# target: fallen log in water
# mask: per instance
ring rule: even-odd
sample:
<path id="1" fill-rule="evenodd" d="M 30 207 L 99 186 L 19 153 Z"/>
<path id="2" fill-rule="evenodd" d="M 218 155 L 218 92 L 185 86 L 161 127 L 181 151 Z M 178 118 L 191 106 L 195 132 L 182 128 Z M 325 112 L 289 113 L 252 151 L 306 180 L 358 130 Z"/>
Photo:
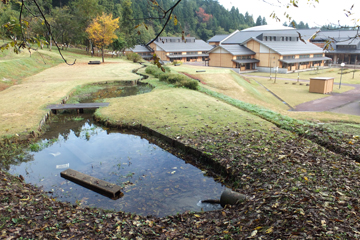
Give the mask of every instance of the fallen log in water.
<path id="1" fill-rule="evenodd" d="M 70 169 L 68 169 L 60 173 L 61 177 L 62 177 L 80 185 L 94 191 L 110 198 L 114 200 L 118 199 L 124 195 L 121 191 L 121 187 L 116 185 L 97 178 L 87 175 L 77 171 Z"/>

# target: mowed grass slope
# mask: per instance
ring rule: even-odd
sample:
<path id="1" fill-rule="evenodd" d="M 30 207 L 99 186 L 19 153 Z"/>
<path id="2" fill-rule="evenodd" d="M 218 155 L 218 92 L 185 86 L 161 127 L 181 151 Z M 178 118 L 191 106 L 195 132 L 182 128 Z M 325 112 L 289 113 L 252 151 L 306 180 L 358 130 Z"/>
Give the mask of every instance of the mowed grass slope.
<path id="1" fill-rule="evenodd" d="M 10 135 L 37 130 L 39 123 L 48 110 L 44 108 L 49 104 L 59 103 L 62 99 L 70 94 L 76 86 L 85 84 L 108 81 L 123 81 L 139 79 L 139 76 L 130 72 L 134 69 L 139 67 L 139 65 L 118 59 L 117 62 L 107 63 L 99 65 L 88 65 L 87 62 L 93 58 L 83 58 L 74 65 L 70 66 L 63 63 L 55 67 L 43 71 L 27 78 L 24 78 L 21 84 L 15 85 L 0 92 L 0 114 L 2 121 L 0 121 L 0 136 Z"/>
<path id="2" fill-rule="evenodd" d="M 109 121 L 114 124 L 133 125 L 141 124 L 173 138 L 180 139 L 185 137 L 186 139 L 196 137 L 199 133 L 207 131 L 215 132 L 220 132 L 232 125 L 234 130 L 254 128 L 254 123 L 257 128 L 267 131 L 276 126 L 262 119 L 216 99 L 199 92 L 185 89 L 167 88 L 169 89 L 156 90 L 150 93 L 122 98 L 110 99 L 105 100 L 110 102 L 110 106 L 97 110 L 96 115 Z"/>

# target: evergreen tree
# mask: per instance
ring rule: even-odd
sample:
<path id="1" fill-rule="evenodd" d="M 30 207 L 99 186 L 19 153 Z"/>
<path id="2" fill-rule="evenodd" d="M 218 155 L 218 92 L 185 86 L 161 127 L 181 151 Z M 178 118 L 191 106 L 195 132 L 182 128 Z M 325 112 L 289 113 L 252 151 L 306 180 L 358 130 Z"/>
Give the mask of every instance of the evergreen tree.
<path id="1" fill-rule="evenodd" d="M 265 17 L 263 17 L 262 21 L 262 25 L 267 25 L 267 22 Z"/>
<path id="2" fill-rule="evenodd" d="M 262 19 L 261 16 L 259 16 L 256 21 L 255 25 L 258 26 L 263 25 Z"/>

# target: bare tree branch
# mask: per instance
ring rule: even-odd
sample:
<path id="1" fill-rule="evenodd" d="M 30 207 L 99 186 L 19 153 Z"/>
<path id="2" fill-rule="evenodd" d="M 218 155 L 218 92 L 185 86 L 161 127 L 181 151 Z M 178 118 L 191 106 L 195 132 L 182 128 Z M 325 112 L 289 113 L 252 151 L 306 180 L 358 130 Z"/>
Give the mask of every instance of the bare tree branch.
<path id="1" fill-rule="evenodd" d="M 164 13 L 163 18 L 165 18 L 168 13 L 169 13 L 169 14 L 166 21 L 161 30 L 156 36 L 156 37 L 146 44 L 146 46 L 148 46 L 156 40 L 162 33 L 165 29 L 165 28 L 170 20 L 172 16 L 172 13 L 173 11 L 176 7 L 182 0 L 178 0 L 173 6 L 166 11 Z"/>
<path id="2" fill-rule="evenodd" d="M 37 7 L 37 8 L 39 11 L 45 23 L 45 25 L 49 33 L 49 35 L 53 36 L 51 29 L 51 25 L 50 25 L 41 9 L 36 0 L 33 0 L 33 1 Z M 58 45 L 56 41 L 54 41 L 55 44 L 57 48 L 60 55 L 66 64 L 69 65 L 74 65 L 76 61 L 76 58 L 72 64 L 69 64 L 65 58 L 64 57 L 59 46 Z"/>

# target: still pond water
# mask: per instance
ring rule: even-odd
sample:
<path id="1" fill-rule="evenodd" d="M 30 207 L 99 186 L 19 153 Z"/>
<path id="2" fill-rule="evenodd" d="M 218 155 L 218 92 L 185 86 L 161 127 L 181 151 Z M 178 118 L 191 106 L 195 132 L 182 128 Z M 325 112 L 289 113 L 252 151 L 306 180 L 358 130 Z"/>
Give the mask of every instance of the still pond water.
<path id="1" fill-rule="evenodd" d="M 37 152 L 30 152 L 33 156 L 33 161 L 25 162 L 10 167 L 10 173 L 17 175 L 22 175 L 27 183 L 31 183 L 37 186 L 42 186 L 44 190 L 53 192 L 52 196 L 60 200 L 74 203 L 79 203 L 83 206 L 88 206 L 160 217 L 190 211 L 212 210 L 222 208 L 218 205 L 203 204 L 198 201 L 206 199 L 220 199 L 221 192 L 226 188 L 212 178 L 205 176 L 205 172 L 182 160 L 142 137 L 128 133 L 108 129 L 92 121 L 91 115 L 82 114 L 83 120 L 75 119 L 76 115 L 64 114 L 55 117 L 40 142 L 43 147 Z M 78 185 L 61 177 L 60 172 L 70 168 L 123 187 L 124 196 L 116 201 Z"/>

